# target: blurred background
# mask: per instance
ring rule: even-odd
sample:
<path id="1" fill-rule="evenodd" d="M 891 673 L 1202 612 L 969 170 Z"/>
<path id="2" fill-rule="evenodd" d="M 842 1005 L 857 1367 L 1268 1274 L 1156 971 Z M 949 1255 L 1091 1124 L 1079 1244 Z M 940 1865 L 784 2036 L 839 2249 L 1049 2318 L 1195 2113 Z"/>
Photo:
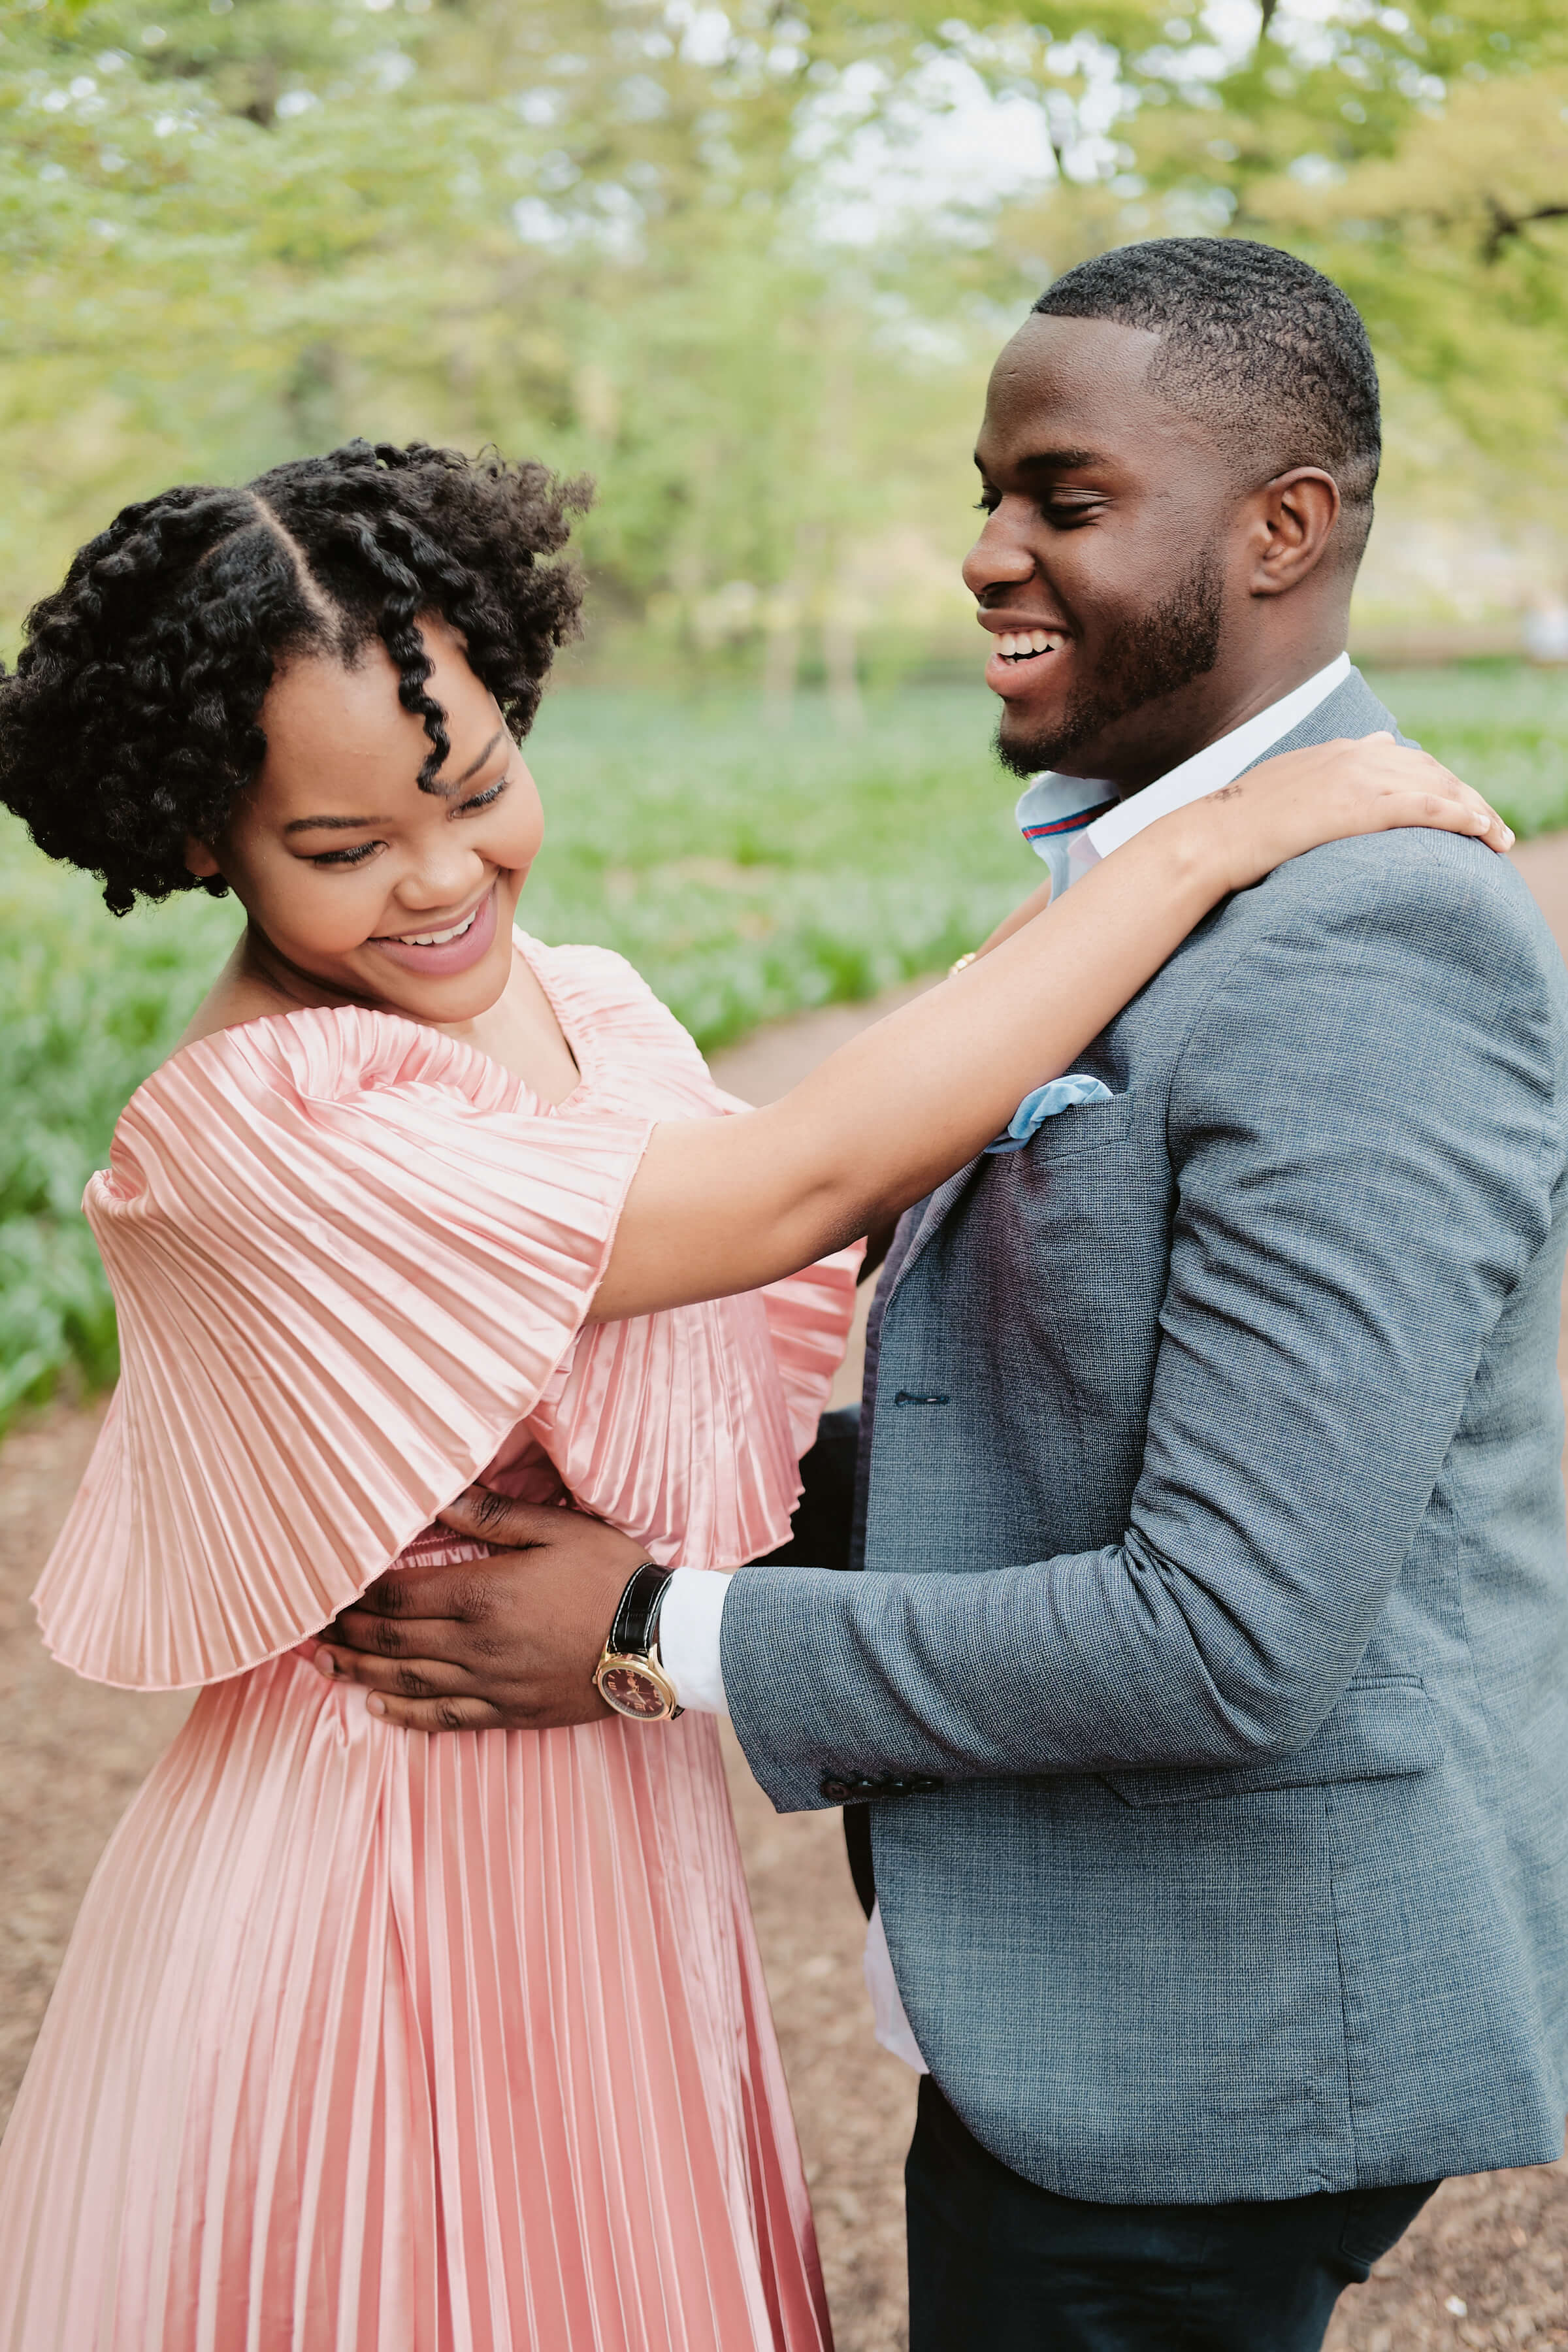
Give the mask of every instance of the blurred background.
<path id="1" fill-rule="evenodd" d="M 857 1016 L 828 1012 L 942 968 L 1038 878 L 1015 832 L 960 560 L 974 530 L 970 452 L 991 359 L 1050 278 L 1106 246 L 1159 233 L 1244 235 L 1288 245 L 1334 275 L 1363 308 L 1384 372 L 1388 456 L 1352 646 L 1408 730 L 1489 793 L 1522 835 L 1568 827 L 1568 26 L 1545 0 L 1380 6 L 1375 0 L 1040 0 L 1041 13 L 952 15 L 928 0 L 0 0 L 0 644 L 13 659 L 27 607 L 121 505 L 179 479 L 235 480 L 356 434 L 533 455 L 599 485 L 580 543 L 590 583 L 587 636 L 562 663 L 530 744 L 551 832 L 523 909 L 531 929 L 622 948 L 710 1049 L 795 1014 L 726 1061 L 728 1081 L 761 1096 L 787 1085 Z M 90 1444 L 115 1358 L 112 1312 L 78 1202 L 128 1095 L 174 1041 L 237 928 L 233 906 L 195 895 L 115 922 L 86 879 L 53 869 L 0 817 L 0 2090 L 1 2113 L 19 2076 L 85 1878 L 112 1822 L 184 1706 L 81 1685 L 43 1657 L 26 1598 Z M 777 1822 L 737 1765 L 741 1827 L 846 2352 L 896 2352 L 903 2339 L 899 2174 L 911 2079 L 870 2045 L 858 1982 L 859 1927 L 831 1815 Z M 1336 2352 L 1423 2352 L 1430 2345 L 1567 2347 L 1568 2172 L 1452 2184 L 1335 2327 Z M 1521 854 L 1527 878 L 1568 939 L 1568 831 Z"/>
<path id="2" fill-rule="evenodd" d="M 535 929 L 621 946 L 710 1046 L 784 1013 L 873 992 L 949 961 L 1034 879 L 1012 828 L 959 561 L 973 531 L 970 451 L 990 360 L 1046 281 L 1096 249 L 1152 233 L 1247 234 L 1291 246 L 1335 275 L 1364 310 L 1384 373 L 1389 457 L 1354 641 L 1411 730 L 1494 794 L 1521 833 L 1568 821 L 1568 564 L 1558 527 L 1568 470 L 1568 27 L 1535 0 L 1408 9 L 1362 0 L 1049 0 L 1049 19 L 795 0 L 7 0 L 0 9 L 0 648 L 14 656 L 26 608 L 121 504 L 179 478 L 235 479 L 356 433 L 533 454 L 599 484 L 580 542 L 592 582 L 587 640 L 565 659 L 533 740 L 552 837 L 525 912 Z M 100 1385 L 114 1362 L 109 1304 L 76 1205 L 126 1095 L 175 1034 L 235 928 L 232 908 L 190 898 L 114 924 L 84 882 L 47 869 L 8 823 L 0 841 L 0 1423 L 68 1379 Z"/>

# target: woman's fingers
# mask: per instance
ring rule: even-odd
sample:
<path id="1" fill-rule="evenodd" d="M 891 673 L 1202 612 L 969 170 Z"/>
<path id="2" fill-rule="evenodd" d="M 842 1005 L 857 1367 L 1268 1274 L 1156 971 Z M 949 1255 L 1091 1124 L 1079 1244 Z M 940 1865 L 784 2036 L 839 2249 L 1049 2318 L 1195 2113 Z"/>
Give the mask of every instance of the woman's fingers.
<path id="1" fill-rule="evenodd" d="M 1514 834 L 1484 796 L 1430 755 L 1413 747 L 1396 745 L 1389 736 L 1373 739 L 1388 746 L 1391 791 L 1397 798 L 1405 788 L 1415 792 L 1415 818 L 1394 818 L 1391 822 L 1416 822 L 1438 828 L 1470 833 L 1501 851 L 1512 846 Z M 1407 772 L 1410 786 L 1401 783 Z"/>
<path id="2" fill-rule="evenodd" d="M 1466 834 L 1481 840 L 1500 855 L 1513 846 L 1514 833 L 1481 794 L 1425 754 L 1410 754 L 1420 765 L 1407 775 L 1394 773 L 1389 776 L 1385 808 L 1381 821 L 1384 828 L 1414 825 Z M 1396 755 L 1405 747 L 1392 746 Z"/>
<path id="3" fill-rule="evenodd" d="M 1467 835 L 1501 854 L 1513 845 L 1513 833 L 1486 800 L 1426 753 L 1397 742 L 1387 732 L 1359 740 L 1343 739 L 1273 756 L 1209 796 L 1211 825 L 1218 819 L 1220 855 L 1236 877 L 1230 887 L 1244 889 L 1285 861 L 1328 842 L 1404 827 L 1422 827 Z"/>
<path id="4" fill-rule="evenodd" d="M 1479 838 L 1500 853 L 1512 846 L 1514 835 L 1486 798 L 1428 754 L 1384 732 L 1364 739 L 1343 739 L 1275 758 L 1252 772 L 1261 780 L 1275 772 L 1268 786 L 1270 796 L 1280 785 L 1300 809 L 1316 839 L 1413 826 L 1450 831 Z"/>

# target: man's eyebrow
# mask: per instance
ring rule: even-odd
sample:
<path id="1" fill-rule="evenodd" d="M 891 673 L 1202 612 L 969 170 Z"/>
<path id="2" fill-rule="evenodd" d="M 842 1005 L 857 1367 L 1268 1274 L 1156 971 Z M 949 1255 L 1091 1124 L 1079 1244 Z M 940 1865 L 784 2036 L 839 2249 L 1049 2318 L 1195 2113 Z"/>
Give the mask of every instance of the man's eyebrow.
<path id="1" fill-rule="evenodd" d="M 284 827 L 285 836 L 311 829 L 348 830 L 363 830 L 386 823 L 385 819 L 373 817 L 320 816 L 292 821 Z M 447 790 L 455 791 L 480 771 L 500 743 L 506 740 L 506 730 L 500 729 L 495 733 L 478 756 Z"/>
<path id="2" fill-rule="evenodd" d="M 1044 469 L 1067 470 L 1093 466 L 1104 462 L 1101 454 L 1092 450 L 1068 447 L 1033 452 L 1016 462 L 1021 469 Z"/>

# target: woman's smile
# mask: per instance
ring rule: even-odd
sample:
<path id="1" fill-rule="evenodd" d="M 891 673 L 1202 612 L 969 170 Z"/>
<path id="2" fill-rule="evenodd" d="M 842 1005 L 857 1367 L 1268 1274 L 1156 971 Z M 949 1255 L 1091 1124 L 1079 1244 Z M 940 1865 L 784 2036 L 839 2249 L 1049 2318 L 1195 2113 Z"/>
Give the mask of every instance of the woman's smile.
<path id="1" fill-rule="evenodd" d="M 403 968 L 430 977 L 442 977 L 468 971 L 489 952 L 496 933 L 496 884 L 492 879 L 482 899 L 453 923 L 427 927 L 404 933 L 374 936 L 367 944 Z"/>

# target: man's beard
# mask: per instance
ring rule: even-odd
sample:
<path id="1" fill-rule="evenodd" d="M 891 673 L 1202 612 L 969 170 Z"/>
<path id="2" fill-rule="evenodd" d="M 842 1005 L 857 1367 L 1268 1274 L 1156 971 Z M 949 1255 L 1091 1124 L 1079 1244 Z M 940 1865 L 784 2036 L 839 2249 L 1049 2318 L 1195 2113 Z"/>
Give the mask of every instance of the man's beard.
<path id="1" fill-rule="evenodd" d="M 1218 657 L 1223 621 L 1224 566 L 1218 547 L 1212 544 L 1200 552 L 1188 574 L 1162 603 L 1141 615 L 1114 624 L 1104 638 L 1094 677 L 1082 681 L 1073 692 L 1060 720 L 1052 731 L 1004 742 L 999 732 L 994 749 L 1002 763 L 1022 778 L 1056 767 L 1115 723 L 1213 671 Z"/>

